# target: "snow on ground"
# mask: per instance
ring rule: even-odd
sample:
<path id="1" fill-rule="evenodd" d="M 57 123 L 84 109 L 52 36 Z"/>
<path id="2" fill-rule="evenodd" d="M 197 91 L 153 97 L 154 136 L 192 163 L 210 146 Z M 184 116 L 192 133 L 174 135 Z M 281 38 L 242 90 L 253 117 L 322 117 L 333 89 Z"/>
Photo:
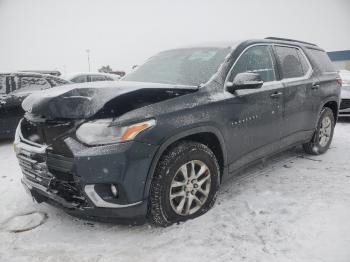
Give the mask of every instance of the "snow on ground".
<path id="1" fill-rule="evenodd" d="M 167 228 L 155 228 L 149 225 L 133 227 L 83 221 L 69 216 L 60 210 L 45 204 L 35 204 L 25 192 L 20 182 L 21 174 L 10 142 L 0 143 L 0 261 L 36 261 L 40 262 L 49 261 L 168 261 L 259 261 L 278 262 L 287 261 L 296 262 L 300 261 L 315 262 L 325 261 L 334 262 L 350 262 L 350 121 L 344 121 L 337 124 L 334 140 L 330 150 L 323 156 L 309 156 L 304 154 L 300 148 L 294 149 L 278 155 L 264 163 L 251 168 L 247 171 L 223 185 L 214 208 L 200 218 Z M 28 225 L 36 227 L 32 230 L 14 233 L 16 227 L 27 229 Z"/>

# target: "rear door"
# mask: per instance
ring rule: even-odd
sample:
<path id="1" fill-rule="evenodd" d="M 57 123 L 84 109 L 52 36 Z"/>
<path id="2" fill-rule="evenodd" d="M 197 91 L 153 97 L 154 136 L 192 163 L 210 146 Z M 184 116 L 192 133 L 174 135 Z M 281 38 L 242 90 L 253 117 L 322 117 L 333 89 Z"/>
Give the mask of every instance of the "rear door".
<path id="1" fill-rule="evenodd" d="M 310 127 L 314 118 L 313 113 L 313 104 L 310 99 L 314 94 L 314 86 L 317 87 L 318 79 L 312 76 L 312 68 L 308 60 L 303 51 L 299 47 L 284 45 L 274 45 L 274 49 L 277 59 L 279 69 L 284 87 L 283 96 L 284 103 L 283 122 L 281 131 L 282 133 L 282 137 L 285 138 L 281 145 L 286 144 L 292 144 L 303 139 L 307 132 L 305 131 L 312 129 Z"/>
<path id="2" fill-rule="evenodd" d="M 281 129 L 283 106 L 283 84 L 277 79 L 275 62 L 270 45 L 260 44 L 247 48 L 237 60 L 232 68 L 227 81 L 232 81 L 238 73 L 247 72 L 259 73 L 264 83 L 260 89 L 242 90 L 236 90 L 229 106 L 231 114 L 230 121 L 231 125 L 229 129 L 230 134 L 226 134 L 229 138 L 229 158 L 232 163 L 230 167 L 230 172 L 256 159 L 267 155 L 277 149 L 277 143 L 281 135 Z"/>
<path id="3" fill-rule="evenodd" d="M 21 101 L 19 101 L 17 97 L 13 95 L 17 88 L 15 81 L 13 76 L 0 76 L 0 138 L 7 138 L 13 136 L 19 119 L 20 119 L 23 114 L 20 105 Z"/>
<path id="4" fill-rule="evenodd" d="M 312 102 L 314 111 L 313 112 L 313 120 L 310 124 L 310 128 L 315 128 L 319 115 L 322 106 L 323 106 L 327 99 L 337 100 L 336 96 L 339 96 L 340 90 L 339 85 L 337 82 L 338 74 L 335 69 L 333 65 L 326 52 L 318 49 L 307 48 L 307 52 L 310 53 L 310 57 L 314 60 L 315 67 L 314 71 L 317 71 L 317 78 L 315 78 L 315 82 L 312 88 L 312 96 L 309 101 Z"/>

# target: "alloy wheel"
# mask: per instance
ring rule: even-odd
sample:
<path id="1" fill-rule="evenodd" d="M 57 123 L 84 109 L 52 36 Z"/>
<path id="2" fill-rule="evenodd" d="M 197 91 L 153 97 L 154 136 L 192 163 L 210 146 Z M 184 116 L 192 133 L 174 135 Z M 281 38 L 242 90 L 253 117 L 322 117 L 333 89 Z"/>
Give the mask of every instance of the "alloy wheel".
<path id="1" fill-rule="evenodd" d="M 330 139 L 332 128 L 331 123 L 332 123 L 330 118 L 327 116 L 323 118 L 321 124 L 319 131 L 319 137 L 318 135 L 319 141 L 320 146 L 325 147 Z"/>
<path id="2" fill-rule="evenodd" d="M 211 182 L 211 176 L 210 171 L 207 165 L 201 161 L 197 160 L 193 160 L 183 165 L 178 169 L 173 178 L 170 187 L 170 203 L 173 210 L 176 214 L 183 216 L 187 216 L 193 214 L 201 208 L 204 204 L 208 198 L 210 190 Z"/>

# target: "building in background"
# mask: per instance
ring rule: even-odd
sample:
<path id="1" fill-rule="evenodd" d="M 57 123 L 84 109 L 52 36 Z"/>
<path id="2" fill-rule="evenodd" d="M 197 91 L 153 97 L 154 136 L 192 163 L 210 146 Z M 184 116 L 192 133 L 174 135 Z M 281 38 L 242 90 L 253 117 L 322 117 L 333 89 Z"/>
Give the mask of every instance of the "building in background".
<path id="1" fill-rule="evenodd" d="M 350 50 L 343 50 L 345 51 L 340 51 L 328 52 L 328 54 L 333 63 L 338 70 L 350 70 Z"/>

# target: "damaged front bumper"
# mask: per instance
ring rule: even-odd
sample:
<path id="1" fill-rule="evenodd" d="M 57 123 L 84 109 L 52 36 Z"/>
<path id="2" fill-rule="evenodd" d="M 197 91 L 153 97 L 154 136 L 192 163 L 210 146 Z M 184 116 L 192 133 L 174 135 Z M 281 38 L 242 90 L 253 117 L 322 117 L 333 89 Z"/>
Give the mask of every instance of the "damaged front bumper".
<path id="1" fill-rule="evenodd" d="M 132 142 L 96 147 L 86 147 L 74 139 L 69 137 L 63 140 L 72 153 L 71 157 L 56 154 L 51 147 L 35 144 L 22 137 L 21 131 L 17 128 L 15 143 L 15 151 L 23 173 L 22 184 L 37 202 L 46 202 L 64 209 L 68 214 L 88 219 L 104 221 L 114 221 L 120 223 L 139 224 L 144 222 L 147 214 L 147 200 L 144 195 L 144 190 L 149 168 L 156 148 L 151 145 L 139 142 Z M 117 198 L 110 193 L 110 185 L 115 185 L 118 189 Z"/>

